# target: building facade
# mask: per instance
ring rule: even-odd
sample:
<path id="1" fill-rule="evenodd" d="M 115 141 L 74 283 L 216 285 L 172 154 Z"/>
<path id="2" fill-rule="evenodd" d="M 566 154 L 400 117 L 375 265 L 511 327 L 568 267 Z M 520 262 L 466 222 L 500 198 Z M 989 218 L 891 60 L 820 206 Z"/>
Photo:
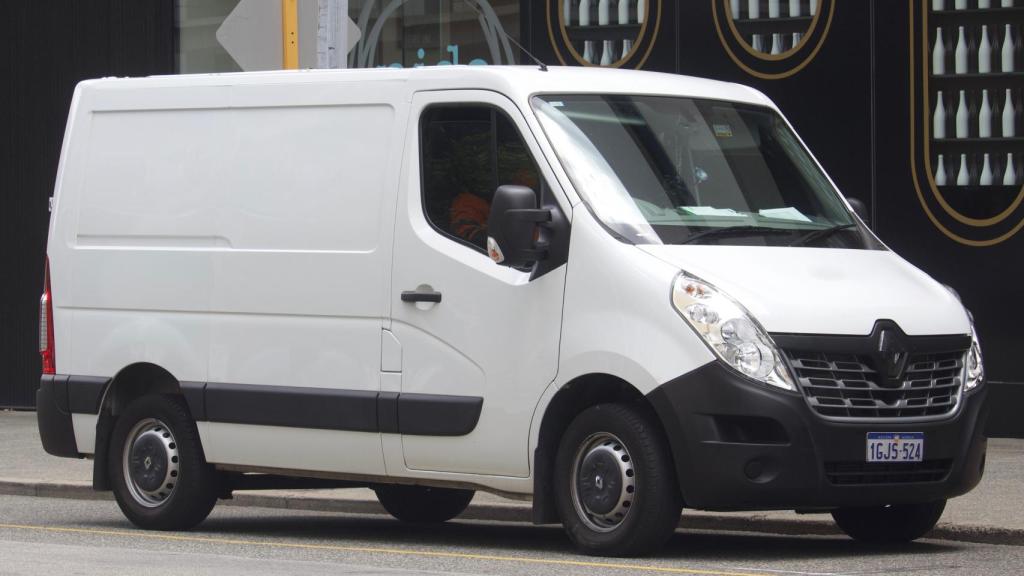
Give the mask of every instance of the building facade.
<path id="1" fill-rule="evenodd" d="M 1024 254 L 1024 47 L 1024 0 L 967 0 L 965 9 L 950 0 L 216 0 L 65 1 L 15 4 L 2 24 L 9 46 L 2 53 L 13 80 L 0 90 L 4 142 L 0 229 L 4 276 L 0 294 L 0 406 L 32 407 L 39 374 L 36 327 L 50 195 L 72 89 L 78 80 L 99 76 L 218 72 L 289 67 L 289 56 L 297 67 L 403 67 L 452 64 L 487 65 L 532 62 L 519 45 L 547 64 L 630 68 L 703 76 L 752 85 L 773 97 L 843 192 L 864 201 L 870 209 L 872 226 L 884 242 L 919 267 L 956 290 L 977 320 L 993 395 L 992 434 L 1022 435 L 1024 427 L 1014 421 L 1013 407 L 1024 405 L 1024 370 L 1015 356 L 1023 348 L 1020 263 Z"/>

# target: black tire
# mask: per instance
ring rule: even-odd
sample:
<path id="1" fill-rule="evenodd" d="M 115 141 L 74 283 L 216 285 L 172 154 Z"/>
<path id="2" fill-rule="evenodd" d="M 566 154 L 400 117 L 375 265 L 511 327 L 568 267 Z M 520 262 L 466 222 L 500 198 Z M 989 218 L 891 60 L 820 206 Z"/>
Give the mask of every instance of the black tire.
<path id="1" fill-rule="evenodd" d="M 849 536 L 860 541 L 878 543 L 901 543 L 913 541 L 923 536 L 933 529 L 944 511 L 946 499 L 928 503 L 856 508 L 841 508 L 833 511 L 832 515 L 837 525 Z"/>
<path id="2" fill-rule="evenodd" d="M 678 524 L 682 506 L 671 453 L 655 416 L 646 407 L 630 404 L 602 404 L 587 409 L 575 418 L 564 433 L 556 457 L 554 477 L 556 506 L 568 536 L 583 554 L 600 556 L 633 556 L 651 552 L 661 547 L 670 538 Z"/>
<path id="3" fill-rule="evenodd" d="M 183 399 L 175 395 L 150 395 L 133 401 L 116 422 L 109 447 L 109 474 L 117 503 L 126 517 L 139 528 L 158 530 L 187 530 L 202 522 L 209 514 L 216 502 L 218 494 L 218 473 L 206 462 L 196 426 Z M 127 462 L 125 456 L 130 433 L 134 438 Z"/>
<path id="4" fill-rule="evenodd" d="M 413 523 L 441 523 L 456 517 L 467 508 L 475 493 L 471 490 L 403 485 L 380 485 L 374 489 L 381 504 L 392 516 L 401 521 Z"/>

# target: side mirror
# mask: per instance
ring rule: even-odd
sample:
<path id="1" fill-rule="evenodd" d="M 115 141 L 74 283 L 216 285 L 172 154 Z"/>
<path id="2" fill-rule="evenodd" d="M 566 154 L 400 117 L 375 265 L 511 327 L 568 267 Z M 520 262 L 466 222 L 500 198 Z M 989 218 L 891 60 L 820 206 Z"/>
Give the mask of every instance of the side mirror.
<path id="1" fill-rule="evenodd" d="M 868 210 L 864 202 L 857 198 L 851 197 L 847 197 L 847 201 L 857 216 L 866 224 L 870 227 L 870 220 Z"/>
<path id="2" fill-rule="evenodd" d="M 488 224 L 487 253 L 496 263 L 515 268 L 526 268 L 547 257 L 547 246 L 537 244 L 537 227 L 552 220 L 550 210 L 537 208 L 537 196 L 531 188 L 517 185 L 504 185 L 497 188 L 492 201 Z"/>

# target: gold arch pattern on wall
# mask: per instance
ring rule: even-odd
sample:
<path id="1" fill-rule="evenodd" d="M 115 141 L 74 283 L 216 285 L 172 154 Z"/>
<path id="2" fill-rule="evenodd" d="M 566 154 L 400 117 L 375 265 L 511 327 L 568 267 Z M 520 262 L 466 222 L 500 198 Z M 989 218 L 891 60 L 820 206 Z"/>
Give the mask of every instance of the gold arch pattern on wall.
<path id="1" fill-rule="evenodd" d="M 934 176 L 937 167 L 932 161 L 933 113 L 929 82 L 933 72 L 931 68 L 932 53 L 929 35 L 928 0 L 921 0 L 921 39 L 917 39 L 918 34 L 915 2 L 910 2 L 909 29 L 910 97 L 910 162 L 913 182 L 919 203 L 930 222 L 945 236 L 961 244 L 974 247 L 985 247 L 997 245 L 1011 238 L 1024 227 L 1024 184 L 1005 208 L 992 216 L 980 218 L 965 214 L 952 205 L 942 192 Z M 923 185 L 927 186 L 931 194 L 925 194 Z M 917 70 L 917 62 L 920 57 L 920 76 Z M 919 135 L 922 141 L 920 148 L 917 142 Z M 1014 224 L 1012 217 L 1020 218 Z"/>
<path id="2" fill-rule="evenodd" d="M 835 10 L 835 0 L 816 0 L 817 7 L 799 41 L 780 53 L 773 54 L 763 49 L 759 50 L 747 40 L 744 33 L 740 30 L 732 13 L 734 1 L 730 0 L 711 0 L 711 7 L 715 28 L 720 42 L 730 59 L 743 71 L 757 78 L 767 80 L 777 80 L 790 77 L 798 73 L 814 60 L 824 43 L 830 30 Z M 782 22 L 781 26 L 791 26 L 795 23 L 789 18 L 769 18 L 766 13 L 759 23 L 770 26 L 774 22 Z M 745 25 L 759 19 L 752 19 L 740 19 Z M 747 4 L 747 0 L 743 0 L 734 4 Z M 786 4 L 785 0 L 780 2 Z"/>

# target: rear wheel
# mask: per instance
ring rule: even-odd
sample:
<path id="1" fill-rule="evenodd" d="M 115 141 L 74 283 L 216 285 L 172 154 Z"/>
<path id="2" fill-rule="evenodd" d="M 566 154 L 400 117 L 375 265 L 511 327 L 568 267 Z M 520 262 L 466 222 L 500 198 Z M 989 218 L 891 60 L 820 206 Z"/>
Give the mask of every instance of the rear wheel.
<path id="1" fill-rule="evenodd" d="M 471 490 L 401 485 L 381 485 L 374 489 L 381 504 L 393 517 L 406 522 L 421 523 L 441 523 L 456 517 L 467 508 L 475 493 Z"/>
<path id="2" fill-rule="evenodd" d="M 676 483 L 672 458 L 660 428 L 650 412 L 634 405 L 604 404 L 587 409 L 575 418 L 564 434 L 556 458 L 555 480 L 556 504 L 564 526 L 570 538 L 581 551 L 590 555 L 623 556 L 643 554 L 662 546 L 676 529 L 681 509 L 681 500 Z"/>
<path id="3" fill-rule="evenodd" d="M 195 424 L 182 398 L 174 395 L 154 395 L 141 398 L 132 403 L 118 419 L 113 432 L 109 449 L 109 471 L 115 497 L 122 511 L 131 522 L 141 528 L 163 530 L 182 530 L 192 528 L 208 516 L 217 500 L 217 475 L 213 467 L 206 463 Z"/>
<path id="4" fill-rule="evenodd" d="M 854 539 L 867 542 L 892 543 L 913 541 L 923 536 L 935 527 L 943 512 L 946 500 L 927 503 L 856 508 L 841 508 L 832 512 L 833 518 L 841 530 Z"/>

